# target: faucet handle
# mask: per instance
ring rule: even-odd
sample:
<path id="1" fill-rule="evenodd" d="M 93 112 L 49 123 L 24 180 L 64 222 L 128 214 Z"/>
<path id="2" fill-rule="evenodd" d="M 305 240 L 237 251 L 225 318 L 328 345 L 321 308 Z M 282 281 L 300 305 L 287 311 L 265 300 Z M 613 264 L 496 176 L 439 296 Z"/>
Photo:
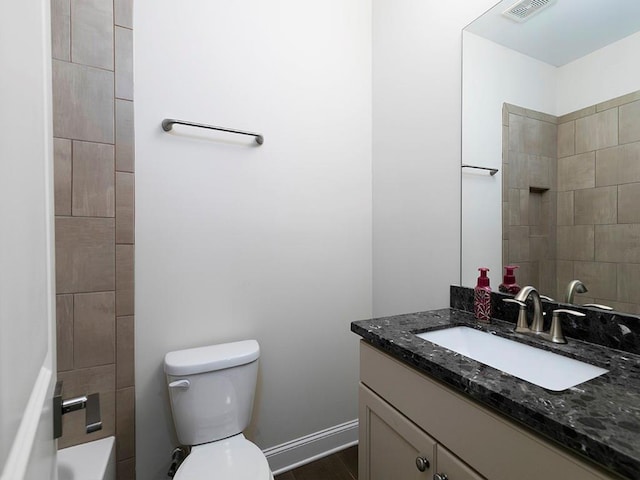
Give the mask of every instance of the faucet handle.
<path id="1" fill-rule="evenodd" d="M 591 303 L 587 303 L 582 305 L 584 307 L 591 307 L 600 309 L 608 311 L 612 311 L 614 309 L 611 307 L 606 305 L 600 304 Z"/>
<path id="2" fill-rule="evenodd" d="M 527 319 L 526 310 L 526 303 L 515 299 L 507 298 L 502 300 L 506 303 L 513 303 L 519 305 L 519 311 L 517 323 L 515 330 L 516 332 L 521 333 L 530 332 L 530 328 L 529 328 Z"/>
<path id="3" fill-rule="evenodd" d="M 562 330 L 560 319 L 560 314 L 563 313 L 577 317 L 585 317 L 585 314 L 574 310 L 566 309 L 558 309 L 553 311 L 552 321 L 549 335 L 551 341 L 555 343 L 567 343 Z"/>
<path id="4" fill-rule="evenodd" d="M 548 296 L 541 294 L 539 295 L 541 299 L 552 302 L 554 302 L 556 301 L 552 298 Z"/>
<path id="5" fill-rule="evenodd" d="M 504 300 L 503 298 L 503 302 L 508 303 L 513 303 L 517 304 L 522 307 L 526 306 L 527 305 L 523 302 L 515 299 L 509 298 L 505 298 Z"/>
<path id="6" fill-rule="evenodd" d="M 587 315 L 581 312 L 569 309 L 555 309 L 557 310 L 553 310 L 554 317 L 556 313 L 566 313 L 566 314 L 578 317 L 584 317 Z"/>

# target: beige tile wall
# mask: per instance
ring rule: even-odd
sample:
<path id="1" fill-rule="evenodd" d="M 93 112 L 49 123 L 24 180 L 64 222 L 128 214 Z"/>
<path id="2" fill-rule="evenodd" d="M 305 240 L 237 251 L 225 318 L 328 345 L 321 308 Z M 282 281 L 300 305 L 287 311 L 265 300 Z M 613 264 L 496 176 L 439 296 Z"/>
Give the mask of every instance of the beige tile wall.
<path id="1" fill-rule="evenodd" d="M 52 35 L 54 120 L 57 314 L 57 354 L 58 376 L 64 383 L 64 397 L 96 392 L 101 394 L 102 430 L 88 435 L 84 432 L 84 412 L 74 412 L 63 417 L 64 434 L 58 442 L 61 448 L 116 434 L 117 470 L 119 480 L 135 479 L 134 289 L 134 178 L 132 0 L 52 0 Z"/>
<path id="2" fill-rule="evenodd" d="M 507 232 L 503 244 L 503 258 L 506 263 L 520 264 L 519 281 L 523 284 L 532 283 L 562 299 L 567 282 L 577 277 L 588 285 L 590 292 L 577 296 L 577 303 L 595 302 L 610 305 L 625 312 L 640 313 L 640 294 L 635 286 L 640 280 L 640 90 L 557 118 L 505 103 L 503 115 L 503 158 L 504 177 L 503 193 L 503 231 Z M 553 225 L 537 225 L 537 198 L 541 191 L 541 202 L 556 203 Z M 548 161 L 550 182 L 545 183 L 546 165 L 541 160 Z M 548 156 L 550 146 L 555 141 L 556 154 Z M 555 287 L 547 277 L 552 270 L 556 281 Z M 556 139 L 551 131 L 555 125 Z M 539 221 L 544 222 L 545 212 Z"/>

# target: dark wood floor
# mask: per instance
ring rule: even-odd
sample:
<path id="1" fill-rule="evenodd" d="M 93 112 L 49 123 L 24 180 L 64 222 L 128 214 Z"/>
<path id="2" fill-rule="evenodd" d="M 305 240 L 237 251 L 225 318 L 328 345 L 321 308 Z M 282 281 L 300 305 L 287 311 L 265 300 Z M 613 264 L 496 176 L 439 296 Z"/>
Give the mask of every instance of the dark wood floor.
<path id="1" fill-rule="evenodd" d="M 336 453 L 298 468 L 276 476 L 274 480 L 357 480 L 358 470 L 358 451 L 357 445 Z"/>

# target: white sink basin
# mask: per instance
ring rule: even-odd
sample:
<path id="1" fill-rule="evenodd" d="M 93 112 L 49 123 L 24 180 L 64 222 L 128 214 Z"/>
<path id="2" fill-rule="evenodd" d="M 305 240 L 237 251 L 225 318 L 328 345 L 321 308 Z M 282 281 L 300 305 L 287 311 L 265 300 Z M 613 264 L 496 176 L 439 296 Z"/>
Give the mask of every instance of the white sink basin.
<path id="1" fill-rule="evenodd" d="M 421 338 L 507 373 L 552 391 L 562 391 L 592 379 L 608 372 L 608 370 L 544 350 L 464 326 L 460 326 L 417 334 Z"/>

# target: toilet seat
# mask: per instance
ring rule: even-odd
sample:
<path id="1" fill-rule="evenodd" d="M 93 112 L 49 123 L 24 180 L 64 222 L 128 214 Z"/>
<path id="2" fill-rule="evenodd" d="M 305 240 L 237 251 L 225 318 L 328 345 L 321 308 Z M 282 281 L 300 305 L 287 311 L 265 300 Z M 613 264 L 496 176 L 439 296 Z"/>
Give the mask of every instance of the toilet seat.
<path id="1" fill-rule="evenodd" d="M 174 480 L 271 480 L 273 479 L 266 457 L 257 446 L 246 439 L 242 433 L 229 438 L 193 447 L 190 453 L 177 471 Z"/>

